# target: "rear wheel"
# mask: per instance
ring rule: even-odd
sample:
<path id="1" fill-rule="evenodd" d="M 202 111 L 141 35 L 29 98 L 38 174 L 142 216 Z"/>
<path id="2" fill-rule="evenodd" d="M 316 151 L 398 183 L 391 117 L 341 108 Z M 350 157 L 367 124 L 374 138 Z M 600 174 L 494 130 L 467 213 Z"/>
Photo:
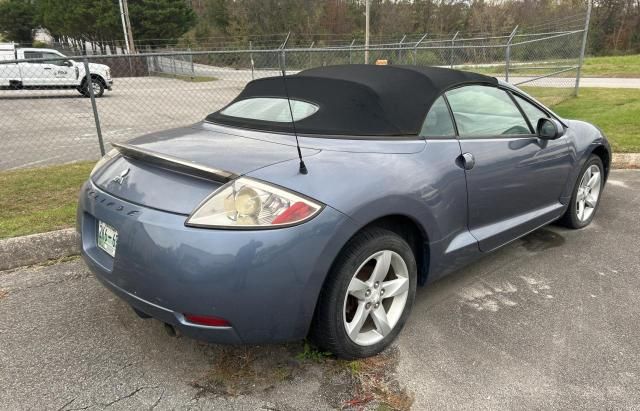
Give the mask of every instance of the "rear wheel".
<path id="1" fill-rule="evenodd" d="M 359 234 L 347 244 L 334 266 L 326 282 L 318 303 L 310 337 L 319 347 L 333 352 L 336 356 L 347 359 L 366 357 L 379 353 L 393 341 L 402 328 L 410 312 L 415 294 L 417 278 L 416 261 L 412 250 L 406 240 L 393 232 L 379 228 L 370 228 Z"/>
<path id="2" fill-rule="evenodd" d="M 569 206 L 565 213 L 559 221 L 562 225 L 576 229 L 582 228 L 590 224 L 594 217 L 600 202 L 601 193 L 604 183 L 604 168 L 601 160 L 597 155 L 592 155 L 588 160 L 581 171 L 572 195 Z"/>

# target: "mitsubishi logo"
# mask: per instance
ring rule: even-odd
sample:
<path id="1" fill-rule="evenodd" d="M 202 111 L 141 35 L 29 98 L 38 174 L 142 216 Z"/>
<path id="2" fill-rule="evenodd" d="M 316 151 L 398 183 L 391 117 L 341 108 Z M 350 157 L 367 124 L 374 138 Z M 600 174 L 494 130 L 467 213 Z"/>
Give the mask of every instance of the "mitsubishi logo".
<path id="1" fill-rule="evenodd" d="M 130 171 L 130 168 L 126 168 L 128 169 L 123 170 L 120 174 L 112 179 L 112 181 L 121 185 L 124 182 L 128 175 Z"/>

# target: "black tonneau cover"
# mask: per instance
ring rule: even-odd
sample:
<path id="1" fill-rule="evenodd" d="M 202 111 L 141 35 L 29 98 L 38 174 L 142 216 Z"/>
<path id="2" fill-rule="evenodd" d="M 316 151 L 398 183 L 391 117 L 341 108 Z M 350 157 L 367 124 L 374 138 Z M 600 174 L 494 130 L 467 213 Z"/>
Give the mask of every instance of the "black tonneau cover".
<path id="1" fill-rule="evenodd" d="M 316 113 L 295 123 L 297 132 L 301 134 L 395 136 L 411 136 L 419 133 L 427 113 L 434 101 L 446 90 L 465 84 L 481 84 L 498 85 L 497 79 L 479 74 L 435 67 L 393 66 L 380 66 L 359 64 L 321 67 L 307 70 L 285 77 L 290 98 L 314 103 L 320 108 Z M 287 123 L 252 120 L 222 115 L 219 111 L 208 115 L 206 121 L 237 127 L 279 132 L 294 132 L 291 123 Z M 286 97 L 283 77 L 270 77 L 251 81 L 233 102 L 256 97 Z"/>

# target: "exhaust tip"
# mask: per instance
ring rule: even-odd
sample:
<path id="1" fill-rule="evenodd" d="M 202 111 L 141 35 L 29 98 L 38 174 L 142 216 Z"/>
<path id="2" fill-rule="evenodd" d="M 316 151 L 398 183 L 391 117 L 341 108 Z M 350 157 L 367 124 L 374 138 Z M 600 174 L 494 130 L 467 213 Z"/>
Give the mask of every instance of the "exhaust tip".
<path id="1" fill-rule="evenodd" d="M 171 337 L 176 337 L 177 335 L 177 333 L 174 327 L 174 326 L 171 325 L 167 323 L 164 323 L 164 328 L 167 334 Z"/>

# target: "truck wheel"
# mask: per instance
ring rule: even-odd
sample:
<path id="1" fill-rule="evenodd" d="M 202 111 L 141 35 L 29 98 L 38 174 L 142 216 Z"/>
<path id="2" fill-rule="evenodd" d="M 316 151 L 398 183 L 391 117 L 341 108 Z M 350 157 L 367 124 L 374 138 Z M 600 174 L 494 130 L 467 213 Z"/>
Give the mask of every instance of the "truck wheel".
<path id="1" fill-rule="evenodd" d="M 103 96 L 105 89 L 105 87 L 101 79 L 92 76 L 91 81 L 91 85 L 93 89 L 94 97 L 98 98 Z M 87 81 L 85 80 L 81 86 L 77 89 L 82 95 L 86 97 L 90 97 L 90 92 L 87 86 Z"/>

